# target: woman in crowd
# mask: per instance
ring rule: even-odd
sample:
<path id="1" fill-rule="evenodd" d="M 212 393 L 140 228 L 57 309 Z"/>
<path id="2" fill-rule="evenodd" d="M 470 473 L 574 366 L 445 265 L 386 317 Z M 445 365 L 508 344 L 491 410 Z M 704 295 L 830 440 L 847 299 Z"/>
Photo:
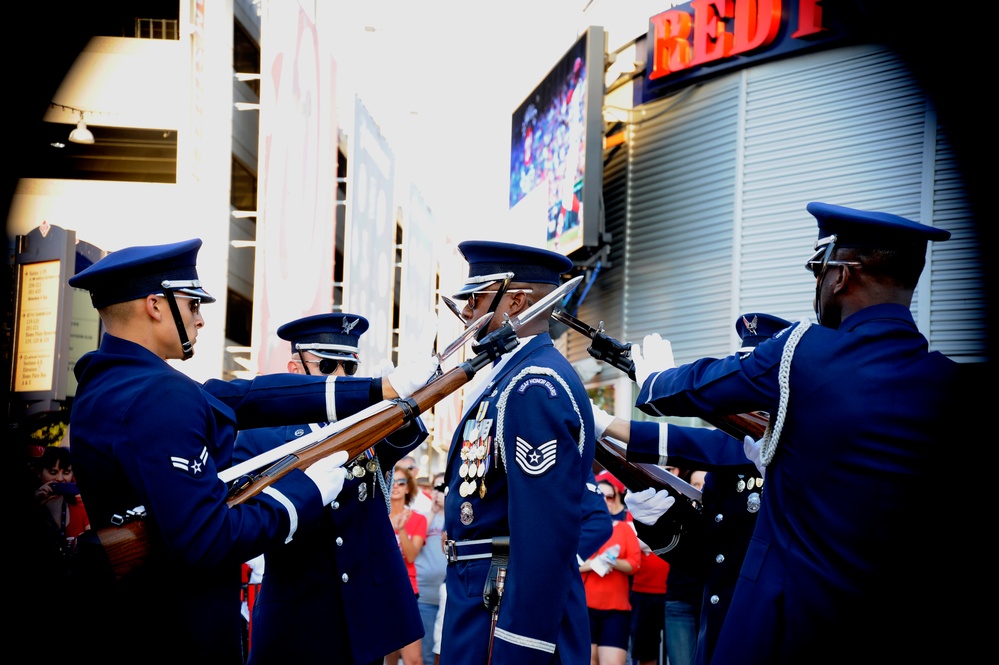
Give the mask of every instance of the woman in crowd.
<path id="1" fill-rule="evenodd" d="M 426 540 L 428 523 L 426 517 L 410 508 L 410 503 L 419 491 L 415 478 L 409 470 L 397 464 L 394 469 L 391 491 L 391 504 L 390 519 L 400 546 L 400 550 L 405 562 L 414 594 L 419 598 L 419 592 L 415 562 Z M 388 655 L 384 659 L 385 665 L 398 665 L 401 657 L 403 665 L 422 665 L 422 643 L 419 639 Z"/>

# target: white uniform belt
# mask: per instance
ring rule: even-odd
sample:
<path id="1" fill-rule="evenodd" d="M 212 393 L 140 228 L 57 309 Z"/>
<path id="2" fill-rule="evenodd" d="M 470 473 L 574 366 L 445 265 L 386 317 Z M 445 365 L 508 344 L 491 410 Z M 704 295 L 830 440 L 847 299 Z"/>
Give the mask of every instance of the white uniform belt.
<path id="1" fill-rule="evenodd" d="M 445 552 L 449 563 L 454 563 L 460 561 L 491 558 L 492 554 L 492 537 L 487 539 L 469 540 L 448 540 L 444 541 Z"/>

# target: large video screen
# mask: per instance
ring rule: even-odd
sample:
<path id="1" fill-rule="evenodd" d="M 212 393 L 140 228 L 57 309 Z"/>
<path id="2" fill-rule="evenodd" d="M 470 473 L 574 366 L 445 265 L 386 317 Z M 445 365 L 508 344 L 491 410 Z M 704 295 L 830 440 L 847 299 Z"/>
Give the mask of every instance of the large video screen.
<path id="1" fill-rule="evenodd" d="M 547 248 L 568 256 L 581 248 L 598 246 L 601 230 L 600 198 L 602 186 L 603 124 L 602 116 L 605 50 L 604 30 L 592 25 L 564 55 L 512 115 L 512 128 L 509 201 L 511 209 L 521 209 L 544 225 Z"/>

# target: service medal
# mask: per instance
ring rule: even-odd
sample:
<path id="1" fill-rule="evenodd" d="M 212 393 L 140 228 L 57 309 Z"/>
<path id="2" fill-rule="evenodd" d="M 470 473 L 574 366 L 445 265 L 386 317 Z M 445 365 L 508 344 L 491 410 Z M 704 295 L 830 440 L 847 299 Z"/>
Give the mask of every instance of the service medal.
<path id="1" fill-rule="evenodd" d="M 376 460 L 372 459 L 367 462 L 366 467 L 369 472 L 374 473 L 378 470 L 378 465 Z"/>
<path id="2" fill-rule="evenodd" d="M 737 492 L 742 492 L 746 489 L 746 484 L 744 480 L 740 478 L 737 483 L 736 488 Z"/>
<path id="3" fill-rule="evenodd" d="M 756 483 L 756 479 L 754 478 L 749 478 L 748 482 L 747 483 L 747 489 L 751 490 L 755 487 Z"/>
<path id="4" fill-rule="evenodd" d="M 352 468 L 351 472 L 354 477 L 359 478 L 363 478 L 366 474 L 365 468 L 362 465 L 358 464 Z"/>
<path id="5" fill-rule="evenodd" d="M 459 469 L 459 477 L 465 478 L 468 474 L 468 470 L 469 466 L 467 462 L 463 462 Z"/>
<path id="6" fill-rule="evenodd" d="M 460 507 L 460 520 L 463 525 L 468 526 L 474 521 L 474 513 L 472 505 L 470 502 L 463 502 Z"/>

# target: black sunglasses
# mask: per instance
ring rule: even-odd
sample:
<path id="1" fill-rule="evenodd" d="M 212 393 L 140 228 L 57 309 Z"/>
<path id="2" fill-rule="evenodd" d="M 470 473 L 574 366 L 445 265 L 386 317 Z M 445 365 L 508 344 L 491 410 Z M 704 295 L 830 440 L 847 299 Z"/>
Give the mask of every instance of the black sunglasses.
<path id="1" fill-rule="evenodd" d="M 320 373 L 324 375 L 330 375 L 337 371 L 338 367 L 342 364 L 346 375 L 351 376 L 355 375 L 358 369 L 359 365 L 358 361 L 330 359 L 324 358 L 320 360 L 297 360 L 303 364 L 307 374 L 311 374 L 308 368 L 308 364 L 317 364 Z"/>
<path id="2" fill-rule="evenodd" d="M 863 263 L 856 261 L 830 260 L 825 262 L 824 264 L 822 260 L 811 260 L 805 263 L 806 270 L 810 271 L 816 279 L 821 275 L 821 274 L 824 267 L 833 266 L 844 266 L 856 268 L 861 268 Z"/>

